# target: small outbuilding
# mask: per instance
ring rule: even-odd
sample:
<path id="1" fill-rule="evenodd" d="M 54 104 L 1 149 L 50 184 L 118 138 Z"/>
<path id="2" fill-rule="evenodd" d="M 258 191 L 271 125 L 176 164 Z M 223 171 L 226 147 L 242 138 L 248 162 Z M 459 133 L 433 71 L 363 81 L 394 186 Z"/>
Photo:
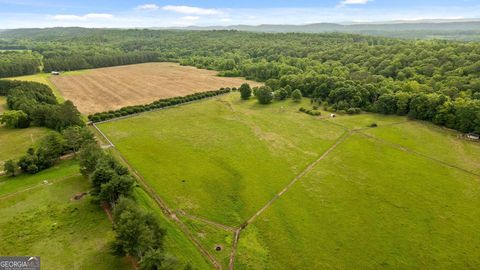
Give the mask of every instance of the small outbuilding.
<path id="1" fill-rule="evenodd" d="M 331 119 L 332 118 L 335 118 L 337 116 L 334 114 L 330 114 Z"/>
<path id="2" fill-rule="evenodd" d="M 467 133 L 467 138 L 473 140 L 480 140 L 480 135 L 478 134 L 473 133 L 469 133 L 468 135 Z"/>
<path id="3" fill-rule="evenodd" d="M 52 71 L 51 74 L 54 75 L 60 75 L 60 72 L 56 71 Z"/>

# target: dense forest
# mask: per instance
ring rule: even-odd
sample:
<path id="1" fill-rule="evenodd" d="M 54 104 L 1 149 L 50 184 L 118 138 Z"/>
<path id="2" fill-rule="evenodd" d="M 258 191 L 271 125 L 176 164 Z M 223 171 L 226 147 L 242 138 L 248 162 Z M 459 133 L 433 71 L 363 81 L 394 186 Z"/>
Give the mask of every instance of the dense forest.
<path id="1" fill-rule="evenodd" d="M 413 118 L 429 121 L 465 132 L 480 132 L 480 43 L 437 40 L 408 40 L 334 33 L 324 34 L 281 33 L 275 34 L 232 31 L 192 31 L 126 30 L 67 28 L 48 29 L 27 29 L 2 32 L 0 46 L 15 46 L 29 49 L 43 56 L 46 70 L 69 70 L 154 61 L 173 61 L 188 65 L 220 71 L 221 76 L 242 76 L 265 83 L 274 92 L 285 91 L 289 94 L 297 88 L 304 95 L 326 104 L 329 110 L 357 112 L 361 110 L 390 114 L 408 115 Z"/>
<path id="2" fill-rule="evenodd" d="M 21 75 L 34 74 L 40 71 L 41 65 L 41 56 L 37 53 L 31 53 L 30 51 L 14 50 L 5 50 L 0 52 L 0 77 L 10 77 L 17 76 Z"/>

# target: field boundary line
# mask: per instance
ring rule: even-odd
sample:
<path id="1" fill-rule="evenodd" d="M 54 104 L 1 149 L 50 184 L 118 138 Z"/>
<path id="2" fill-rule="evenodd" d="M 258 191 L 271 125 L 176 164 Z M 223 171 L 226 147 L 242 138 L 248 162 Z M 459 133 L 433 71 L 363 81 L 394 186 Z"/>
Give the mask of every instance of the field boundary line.
<path id="1" fill-rule="evenodd" d="M 17 195 L 30 190 L 35 189 L 39 187 L 46 186 L 50 186 L 63 181 L 77 176 L 81 176 L 81 174 L 79 173 L 74 173 L 76 174 L 69 175 L 64 177 L 48 183 L 49 184 L 40 183 L 21 190 L 11 193 L 0 196 L 0 200 L 6 199 L 13 196 Z"/>
<path id="2" fill-rule="evenodd" d="M 116 151 L 123 162 L 127 165 L 130 170 L 134 175 L 142 187 L 147 193 L 156 203 L 164 214 L 164 215 L 172 220 L 177 224 L 180 229 L 190 240 L 197 248 L 210 263 L 217 269 L 222 269 L 221 265 L 201 244 L 190 231 L 188 228 L 176 215 L 153 189 L 146 182 L 144 178 L 123 156 L 118 149 L 114 147 L 115 151 Z"/>
<path id="3" fill-rule="evenodd" d="M 96 122 L 90 121 L 88 123 L 96 124 L 100 124 L 117 121 L 149 113 L 167 109 L 173 108 L 200 102 L 204 101 L 225 95 L 227 95 L 231 93 L 232 92 L 229 92 L 225 93 L 209 97 L 200 99 L 178 104 L 173 105 L 146 111 L 135 113 L 123 116 L 117 117 L 110 119 Z M 197 93 L 201 93 L 203 92 L 199 92 Z"/>
<path id="4" fill-rule="evenodd" d="M 352 134 L 352 131 L 348 131 L 341 135 L 335 143 L 331 146 L 317 159 L 309 165 L 299 174 L 286 186 L 269 201 L 266 205 L 256 212 L 253 216 L 248 219 L 242 227 L 246 227 L 246 225 L 250 224 L 261 214 L 278 199 L 289 190 L 290 190 L 293 185 L 304 176 L 310 172 L 316 165 L 329 155 L 330 151 L 331 152 L 348 137 Z"/>
<path id="5" fill-rule="evenodd" d="M 364 136 L 365 137 L 373 139 L 391 147 L 395 148 L 408 153 L 424 158 L 454 169 L 456 169 L 475 176 L 480 177 L 480 174 L 476 173 L 460 167 L 456 165 L 443 161 L 427 155 L 414 150 L 396 143 L 391 142 L 363 132 L 359 131 L 353 131 Z"/>
<path id="6" fill-rule="evenodd" d="M 354 132 L 351 130 L 346 130 L 336 141 L 336 142 L 327 149 L 321 156 L 311 163 L 301 172 L 297 175 L 278 193 L 259 210 L 250 217 L 247 221 L 243 223 L 240 227 L 235 233 L 232 250 L 229 263 L 229 269 L 232 270 L 234 269 L 234 264 L 238 243 L 240 236 L 241 231 L 245 229 L 248 225 L 254 222 L 256 218 L 262 214 L 265 211 L 277 200 L 284 194 L 291 189 L 294 184 L 296 183 L 307 174 L 319 163 L 329 155 L 333 150 L 350 136 Z"/>
<path id="7" fill-rule="evenodd" d="M 91 122 L 91 124 L 104 139 L 108 142 L 110 147 L 115 147 L 115 146 L 108 138 L 96 125 L 96 123 Z"/>
<path id="8" fill-rule="evenodd" d="M 188 219 L 189 219 L 205 223 L 206 224 L 217 227 L 226 231 L 233 232 L 234 232 L 238 229 L 227 225 L 226 225 L 213 221 L 200 217 L 189 214 L 182 210 L 178 210 L 177 213 L 182 216 Z"/>

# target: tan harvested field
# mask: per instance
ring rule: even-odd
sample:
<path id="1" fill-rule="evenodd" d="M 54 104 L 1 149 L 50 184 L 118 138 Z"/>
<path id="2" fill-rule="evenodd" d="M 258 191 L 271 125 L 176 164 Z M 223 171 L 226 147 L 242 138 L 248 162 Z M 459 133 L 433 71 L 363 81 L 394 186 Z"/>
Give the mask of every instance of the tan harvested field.
<path id="1" fill-rule="evenodd" d="M 240 78 L 217 77 L 217 72 L 184 66 L 174 63 L 147 63 L 133 65 L 94 69 L 86 72 L 53 76 L 49 78 L 62 94 L 65 99 L 72 100 L 83 114 L 88 114 L 117 109 L 122 107 L 149 103 L 162 98 L 187 95 L 192 93 L 218 89 L 222 87 L 238 87 L 245 81 L 256 87 L 261 84 Z"/>

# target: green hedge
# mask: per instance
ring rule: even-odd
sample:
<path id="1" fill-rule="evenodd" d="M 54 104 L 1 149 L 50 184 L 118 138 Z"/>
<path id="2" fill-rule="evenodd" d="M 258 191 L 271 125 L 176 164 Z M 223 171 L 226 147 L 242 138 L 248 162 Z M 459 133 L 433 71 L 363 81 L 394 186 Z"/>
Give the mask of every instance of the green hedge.
<path id="1" fill-rule="evenodd" d="M 161 99 L 146 105 L 141 105 L 129 106 L 113 111 L 113 110 L 105 112 L 97 113 L 88 116 L 88 119 L 93 122 L 99 122 L 121 117 L 124 116 L 135 114 L 143 112 L 155 110 L 168 107 L 190 102 L 224 94 L 229 92 L 232 90 L 229 88 L 222 88 L 218 90 L 195 93 L 181 97 L 176 97 L 164 99 Z"/>

